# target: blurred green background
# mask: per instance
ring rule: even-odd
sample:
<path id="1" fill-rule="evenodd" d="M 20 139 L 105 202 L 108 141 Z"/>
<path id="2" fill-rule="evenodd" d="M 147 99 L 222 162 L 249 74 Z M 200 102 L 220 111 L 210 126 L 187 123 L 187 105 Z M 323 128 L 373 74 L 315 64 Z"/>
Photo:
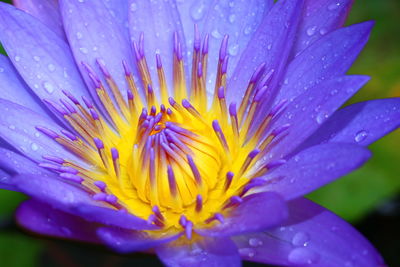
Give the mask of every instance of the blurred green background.
<path id="1" fill-rule="evenodd" d="M 400 200 L 399 196 L 400 188 L 400 131 L 398 130 L 374 144 L 370 147 L 374 154 L 373 158 L 362 168 L 343 178 L 313 193 L 308 197 L 332 210 L 339 215 L 354 224 L 377 246 L 390 266 L 399 266 L 400 258 L 398 254 L 400 247 L 397 243 L 400 238 L 400 232 L 397 226 L 400 225 Z M 365 74 L 371 76 L 372 80 L 350 101 L 352 103 L 370 99 L 400 96 L 400 29 L 399 24 L 400 0 L 358 0 L 354 5 L 347 24 L 351 24 L 371 19 L 375 20 L 376 24 L 368 44 L 351 70 L 351 74 Z M 0 189 L 0 265 L 6 267 L 35 266 L 91 266 L 95 264 L 103 266 L 124 266 L 133 264 L 127 257 L 115 255 L 101 248 L 66 242 L 44 239 L 28 235 L 16 227 L 13 221 L 13 212 L 17 206 L 24 198 L 21 194 Z M 143 255 L 139 255 L 134 264 L 151 264 L 155 260 Z"/>

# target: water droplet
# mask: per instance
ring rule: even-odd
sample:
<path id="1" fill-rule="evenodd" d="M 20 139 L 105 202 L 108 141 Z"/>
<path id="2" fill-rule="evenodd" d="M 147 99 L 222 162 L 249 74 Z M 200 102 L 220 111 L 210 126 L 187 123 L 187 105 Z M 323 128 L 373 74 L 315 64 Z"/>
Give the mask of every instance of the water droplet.
<path id="1" fill-rule="evenodd" d="M 302 247 L 300 248 L 296 248 L 291 251 L 288 256 L 288 260 L 290 263 L 302 265 L 307 264 L 311 264 L 316 263 L 318 259 L 318 255 L 313 251 L 307 248 Z"/>
<path id="2" fill-rule="evenodd" d="M 336 9 L 340 6 L 340 3 L 334 3 L 328 6 L 328 10 L 332 11 Z"/>
<path id="3" fill-rule="evenodd" d="M 130 10 L 133 12 L 135 12 L 137 9 L 138 8 L 136 3 L 132 3 L 130 6 Z"/>
<path id="4" fill-rule="evenodd" d="M 19 62 L 21 58 L 21 57 L 16 55 L 14 58 L 16 62 Z"/>
<path id="5" fill-rule="evenodd" d="M 245 35 L 249 35 L 252 31 L 252 27 L 251 26 L 247 26 L 246 28 L 245 26 L 244 33 Z"/>
<path id="6" fill-rule="evenodd" d="M 283 83 L 286 85 L 289 83 L 289 79 L 287 78 L 286 78 Z"/>
<path id="7" fill-rule="evenodd" d="M 46 81 L 46 82 L 43 83 L 43 86 L 48 93 L 51 94 L 54 92 L 54 87 L 51 83 Z"/>
<path id="8" fill-rule="evenodd" d="M 339 90 L 335 89 L 330 92 L 330 93 L 332 96 L 337 94 L 339 92 L 337 91 Z"/>
<path id="9" fill-rule="evenodd" d="M 36 143 L 32 143 L 31 146 L 32 151 L 37 151 L 39 148 L 37 144 Z"/>
<path id="10" fill-rule="evenodd" d="M 270 44 L 267 46 L 267 50 L 271 50 L 272 46 L 272 44 Z"/>
<path id="11" fill-rule="evenodd" d="M 51 64 L 47 64 L 49 65 L 47 66 L 49 71 L 52 72 L 56 71 L 55 70 L 55 66 L 54 65 L 50 63 Z"/>
<path id="12" fill-rule="evenodd" d="M 190 9 L 190 14 L 193 20 L 197 21 L 201 19 L 202 19 L 205 14 L 206 9 L 206 5 L 205 5 L 204 1 L 194 1 L 194 3 Z"/>
<path id="13" fill-rule="evenodd" d="M 40 61 L 40 57 L 38 56 L 33 56 L 33 59 L 38 62 Z"/>
<path id="14" fill-rule="evenodd" d="M 16 128 L 15 125 L 9 125 L 8 129 L 9 127 L 9 129 L 14 130 Z"/>
<path id="15" fill-rule="evenodd" d="M 299 232 L 295 234 L 292 239 L 292 244 L 295 246 L 306 246 L 308 241 L 310 240 L 310 238 L 308 234 L 304 232 Z"/>
<path id="16" fill-rule="evenodd" d="M 83 36 L 81 32 L 77 32 L 76 35 L 77 39 L 81 39 Z"/>
<path id="17" fill-rule="evenodd" d="M 217 30 L 219 29 L 215 29 L 211 32 L 211 36 L 217 39 L 219 39 L 223 37 L 222 34 Z"/>
<path id="18" fill-rule="evenodd" d="M 362 130 L 358 132 L 357 132 L 354 139 L 357 143 L 361 142 L 365 140 L 368 134 L 367 131 L 363 130 Z"/>
<path id="19" fill-rule="evenodd" d="M 319 124 L 323 123 L 329 116 L 326 112 L 321 112 L 317 114 L 316 118 L 316 122 Z"/>
<path id="20" fill-rule="evenodd" d="M 249 257 L 251 258 L 255 256 L 255 250 L 251 248 L 240 248 L 239 251 L 240 254 L 245 257 Z"/>
<path id="21" fill-rule="evenodd" d="M 311 27 L 306 30 L 307 35 L 310 36 L 314 35 L 317 27 L 315 26 Z"/>
<path id="22" fill-rule="evenodd" d="M 78 0 L 78 2 L 82 3 L 86 0 Z"/>
<path id="23" fill-rule="evenodd" d="M 236 15 L 232 14 L 230 15 L 229 15 L 228 19 L 230 23 L 234 23 L 236 19 Z"/>
<path id="24" fill-rule="evenodd" d="M 83 47 L 79 48 L 79 49 L 83 54 L 87 54 L 88 53 L 88 49 Z"/>
<path id="25" fill-rule="evenodd" d="M 3 73 L 4 72 L 4 68 L 0 67 L 0 73 Z"/>
<path id="26" fill-rule="evenodd" d="M 321 28 L 319 32 L 321 35 L 325 35 L 327 33 L 327 29 L 323 28 Z"/>
<path id="27" fill-rule="evenodd" d="M 232 56 L 236 56 L 238 53 L 239 49 L 239 45 L 237 44 L 230 46 L 229 49 L 229 54 Z"/>
<path id="28" fill-rule="evenodd" d="M 263 245 L 263 241 L 257 238 L 250 238 L 249 241 L 249 245 L 253 247 L 257 247 Z"/>

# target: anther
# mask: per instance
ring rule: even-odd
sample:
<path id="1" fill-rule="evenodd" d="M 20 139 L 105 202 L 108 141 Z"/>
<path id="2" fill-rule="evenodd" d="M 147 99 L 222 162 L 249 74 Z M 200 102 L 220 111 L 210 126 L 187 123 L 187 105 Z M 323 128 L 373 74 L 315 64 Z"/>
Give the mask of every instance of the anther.
<path id="1" fill-rule="evenodd" d="M 177 186 L 174 173 L 172 167 L 169 165 L 167 165 L 167 171 L 169 187 L 170 191 L 172 196 L 175 197 L 177 196 Z"/>
<path id="2" fill-rule="evenodd" d="M 190 239 L 192 238 L 193 224 L 192 222 L 188 220 L 185 226 L 185 232 L 187 239 L 191 240 Z"/>
<path id="3" fill-rule="evenodd" d="M 253 149 L 248 155 L 240 169 L 239 174 L 238 172 L 238 177 L 241 177 L 243 175 L 250 165 L 255 157 L 260 153 L 260 150 L 258 149 Z"/>
<path id="4" fill-rule="evenodd" d="M 46 160 L 54 162 L 54 163 L 63 164 L 65 163 L 65 160 L 61 158 L 55 156 L 47 155 L 43 155 L 42 158 Z"/>
<path id="5" fill-rule="evenodd" d="M 227 171 L 226 177 L 224 189 L 226 191 L 228 190 L 232 182 L 234 175 L 234 173 L 229 171 L 228 173 Z"/>
<path id="6" fill-rule="evenodd" d="M 212 126 L 221 144 L 228 153 L 229 151 L 229 147 L 227 143 L 226 139 L 219 124 L 217 120 L 215 120 L 212 122 Z"/>
<path id="7" fill-rule="evenodd" d="M 105 183 L 102 181 L 95 181 L 93 184 L 103 192 L 105 192 L 106 187 L 107 187 L 106 183 Z"/>
<path id="8" fill-rule="evenodd" d="M 121 172 L 120 170 L 119 157 L 119 153 L 117 149 L 115 148 L 111 148 L 111 152 L 113 164 L 115 173 L 117 177 L 119 177 Z"/>
<path id="9" fill-rule="evenodd" d="M 61 132 L 62 134 L 72 141 L 76 141 L 78 140 L 77 136 L 73 134 L 68 131 L 62 129 Z"/>
<path id="10" fill-rule="evenodd" d="M 188 221 L 185 215 L 181 215 L 181 216 L 179 220 L 179 224 L 183 227 L 185 227 Z"/>
<path id="11" fill-rule="evenodd" d="M 53 139 L 55 139 L 59 138 L 59 135 L 55 132 L 51 130 L 44 127 L 38 126 L 35 127 L 35 128 L 42 133 L 49 137 Z"/>
<path id="12" fill-rule="evenodd" d="M 196 200 L 196 206 L 195 208 L 196 212 L 200 212 L 202 210 L 203 204 L 203 199 L 201 195 L 197 195 Z"/>
<path id="13" fill-rule="evenodd" d="M 107 194 L 103 192 L 99 193 L 97 193 L 92 196 L 92 199 L 96 201 L 106 201 Z"/>
<path id="14" fill-rule="evenodd" d="M 61 173 L 59 176 L 64 179 L 66 180 L 80 184 L 85 180 L 81 177 L 80 176 L 68 173 Z"/>
<path id="15" fill-rule="evenodd" d="M 185 156 L 187 156 L 187 160 L 190 167 L 192 171 L 193 176 L 195 179 L 196 183 L 200 186 L 202 185 L 202 181 L 200 173 L 192 157 L 189 154 Z"/>

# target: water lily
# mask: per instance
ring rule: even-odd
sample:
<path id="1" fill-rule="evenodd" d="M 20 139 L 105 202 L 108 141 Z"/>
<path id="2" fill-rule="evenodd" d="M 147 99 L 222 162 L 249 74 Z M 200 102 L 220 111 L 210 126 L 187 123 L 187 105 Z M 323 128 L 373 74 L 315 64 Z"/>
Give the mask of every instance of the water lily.
<path id="1" fill-rule="evenodd" d="M 369 80 L 366 76 L 345 74 L 366 43 L 373 25 L 370 21 L 342 28 L 352 0 L 279 0 L 222 1 L 60 0 L 15 1 L 16 6 L 0 3 L 0 40 L 8 55 L 0 57 L 0 84 L 2 92 L 0 101 L 1 171 L 0 188 L 23 192 L 31 198 L 18 207 L 16 218 L 21 227 L 44 235 L 104 244 L 121 253 L 144 251 L 155 253 L 166 266 L 240 266 L 241 259 L 280 265 L 353 266 L 379 266 L 384 261 L 371 244 L 348 224 L 329 211 L 302 196 L 361 166 L 371 156 L 366 146 L 400 126 L 400 102 L 398 98 L 374 100 L 339 108 Z"/>

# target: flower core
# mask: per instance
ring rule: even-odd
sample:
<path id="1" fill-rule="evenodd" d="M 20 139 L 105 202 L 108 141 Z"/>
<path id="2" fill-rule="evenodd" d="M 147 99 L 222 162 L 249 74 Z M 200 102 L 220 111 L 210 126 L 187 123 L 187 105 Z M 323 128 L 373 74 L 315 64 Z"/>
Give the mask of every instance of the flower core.
<path id="1" fill-rule="evenodd" d="M 114 209 L 123 210 L 162 228 L 177 231 L 190 227 L 206 228 L 215 221 L 222 222 L 232 209 L 241 203 L 243 197 L 253 187 L 263 185 L 265 181 L 257 178 L 281 162 L 266 162 L 265 155 L 273 139 L 287 129 L 287 125 L 274 129 L 269 129 L 271 120 L 283 109 L 284 101 L 273 108 L 260 124 L 252 125 L 261 100 L 268 90 L 266 84 L 273 74 L 273 70 L 266 71 L 263 64 L 256 69 L 250 80 L 242 102 L 227 105 L 225 97 L 228 56 L 227 50 L 228 36 L 223 39 L 220 50 L 213 98 L 208 99 L 205 85 L 207 69 L 208 47 L 208 35 L 201 41 L 196 26 L 190 86 L 186 86 L 182 50 L 178 35 L 174 34 L 173 69 L 173 88 L 167 88 L 161 57 L 156 55 L 159 90 L 155 91 L 143 48 L 143 33 L 133 46 L 142 87 L 146 90 L 139 91 L 133 75 L 126 62 L 122 62 L 120 71 L 124 71 L 129 90 L 123 95 L 101 59 L 93 66 L 82 62 L 100 105 L 95 105 L 83 97 L 86 108 L 70 92 L 64 92 L 70 101 L 60 100 L 61 104 L 46 100 L 47 104 L 57 111 L 75 132 L 64 131 L 60 134 L 38 125 L 38 130 L 52 138 L 86 162 L 86 166 L 69 159 L 61 159 L 52 155 L 44 156 L 45 161 L 41 166 L 58 172 L 60 177 L 80 186 L 95 199 Z M 101 76 L 96 73 L 95 68 L 101 71 Z"/>

